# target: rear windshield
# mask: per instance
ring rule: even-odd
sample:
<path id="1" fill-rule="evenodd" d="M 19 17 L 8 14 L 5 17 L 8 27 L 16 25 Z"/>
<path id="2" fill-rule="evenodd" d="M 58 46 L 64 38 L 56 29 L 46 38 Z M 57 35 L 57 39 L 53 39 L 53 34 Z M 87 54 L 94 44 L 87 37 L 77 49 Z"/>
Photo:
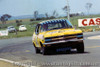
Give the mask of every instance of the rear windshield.
<path id="1" fill-rule="evenodd" d="M 26 26 L 22 26 L 20 27 L 24 27 Z"/>
<path id="2" fill-rule="evenodd" d="M 49 21 L 41 24 L 41 30 L 44 31 L 52 30 L 65 28 L 73 28 L 72 24 L 68 21 L 66 20 L 56 20 L 54 21 Z"/>
<path id="3" fill-rule="evenodd" d="M 14 28 L 12 25 L 11 27 L 7 27 L 10 28 Z"/>

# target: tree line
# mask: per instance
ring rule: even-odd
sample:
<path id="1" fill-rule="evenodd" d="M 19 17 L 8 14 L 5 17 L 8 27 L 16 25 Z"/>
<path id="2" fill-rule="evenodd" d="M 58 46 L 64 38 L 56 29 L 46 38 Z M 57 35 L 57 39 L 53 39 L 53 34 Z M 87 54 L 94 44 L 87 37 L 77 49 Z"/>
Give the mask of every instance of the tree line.
<path id="1" fill-rule="evenodd" d="M 51 19 L 57 18 L 59 16 L 56 10 L 54 10 L 50 16 L 47 12 L 43 15 L 45 17 L 37 17 L 39 16 L 39 12 L 38 11 L 34 11 L 34 18 L 30 20 L 32 21 L 36 20 L 40 20 Z"/>

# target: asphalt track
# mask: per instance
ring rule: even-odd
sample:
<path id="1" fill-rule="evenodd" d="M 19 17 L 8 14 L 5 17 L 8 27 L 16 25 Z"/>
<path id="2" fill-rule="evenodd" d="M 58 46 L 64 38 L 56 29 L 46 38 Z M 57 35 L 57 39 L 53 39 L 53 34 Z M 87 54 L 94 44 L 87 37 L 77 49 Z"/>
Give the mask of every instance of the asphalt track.
<path id="1" fill-rule="evenodd" d="M 78 53 L 74 50 L 73 50 L 69 53 L 61 52 L 63 53 L 54 53 L 49 55 L 45 55 L 45 56 L 41 54 L 36 54 L 35 51 L 34 46 L 33 48 L 31 37 L 16 38 L 10 39 L 0 40 L 0 58 L 2 58 L 10 60 L 17 62 L 21 62 L 19 63 L 33 66 L 39 65 L 37 66 L 41 67 L 57 67 L 55 66 L 59 67 L 57 66 L 62 67 L 100 67 L 100 38 L 96 39 L 90 38 L 89 40 L 88 37 L 100 35 L 100 32 L 91 32 L 89 33 L 84 33 L 84 37 L 85 49 L 85 53 Z"/>

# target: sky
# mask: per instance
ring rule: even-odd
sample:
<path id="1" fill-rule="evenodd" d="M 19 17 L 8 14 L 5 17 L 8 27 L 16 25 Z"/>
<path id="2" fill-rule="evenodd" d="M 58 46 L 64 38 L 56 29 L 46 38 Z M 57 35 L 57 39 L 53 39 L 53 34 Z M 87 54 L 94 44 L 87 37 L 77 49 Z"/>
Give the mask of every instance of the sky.
<path id="1" fill-rule="evenodd" d="M 67 5 L 67 0 L 0 0 L 0 15 L 7 14 L 9 14 L 13 16 L 28 15 L 33 15 L 34 11 L 38 11 L 40 15 L 41 14 L 46 14 L 44 13 L 52 14 L 52 13 L 55 9 L 59 15 L 64 15 L 65 13 L 62 9 L 63 7 Z M 93 4 L 92 9 L 91 7 L 90 13 L 92 13 L 96 14 L 100 13 L 100 3 L 99 5 L 100 1 L 100 0 L 69 0 L 70 12 L 70 13 L 85 12 L 86 14 L 87 11 L 85 7 L 87 2 L 88 3 L 89 2 Z"/>

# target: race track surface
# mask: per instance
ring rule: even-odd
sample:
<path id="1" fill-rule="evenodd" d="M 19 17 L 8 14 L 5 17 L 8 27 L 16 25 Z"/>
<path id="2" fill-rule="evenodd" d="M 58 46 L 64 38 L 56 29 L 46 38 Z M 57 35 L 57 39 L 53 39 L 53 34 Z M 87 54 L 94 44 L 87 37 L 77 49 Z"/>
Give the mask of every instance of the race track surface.
<path id="1" fill-rule="evenodd" d="M 62 67 L 100 67 L 100 41 L 99 37 L 98 39 L 88 39 L 88 37 L 100 35 L 100 32 L 95 32 L 91 33 L 84 33 L 84 37 L 85 41 L 84 39 L 85 47 L 85 53 L 78 53 L 75 51 L 74 50 L 69 53 L 64 53 L 66 52 L 61 53 L 57 52 L 59 53 L 54 53 L 49 55 L 45 55 L 45 56 L 41 54 L 36 54 L 35 51 L 34 46 L 33 48 L 31 37 L 15 38 L 12 39 L 0 40 L 0 58 L 2 58 L 10 60 L 17 62 L 21 62 L 23 64 L 28 64 L 34 66 L 39 65 L 39 67 L 52 67 L 56 66 L 59 67 L 57 66 Z"/>

